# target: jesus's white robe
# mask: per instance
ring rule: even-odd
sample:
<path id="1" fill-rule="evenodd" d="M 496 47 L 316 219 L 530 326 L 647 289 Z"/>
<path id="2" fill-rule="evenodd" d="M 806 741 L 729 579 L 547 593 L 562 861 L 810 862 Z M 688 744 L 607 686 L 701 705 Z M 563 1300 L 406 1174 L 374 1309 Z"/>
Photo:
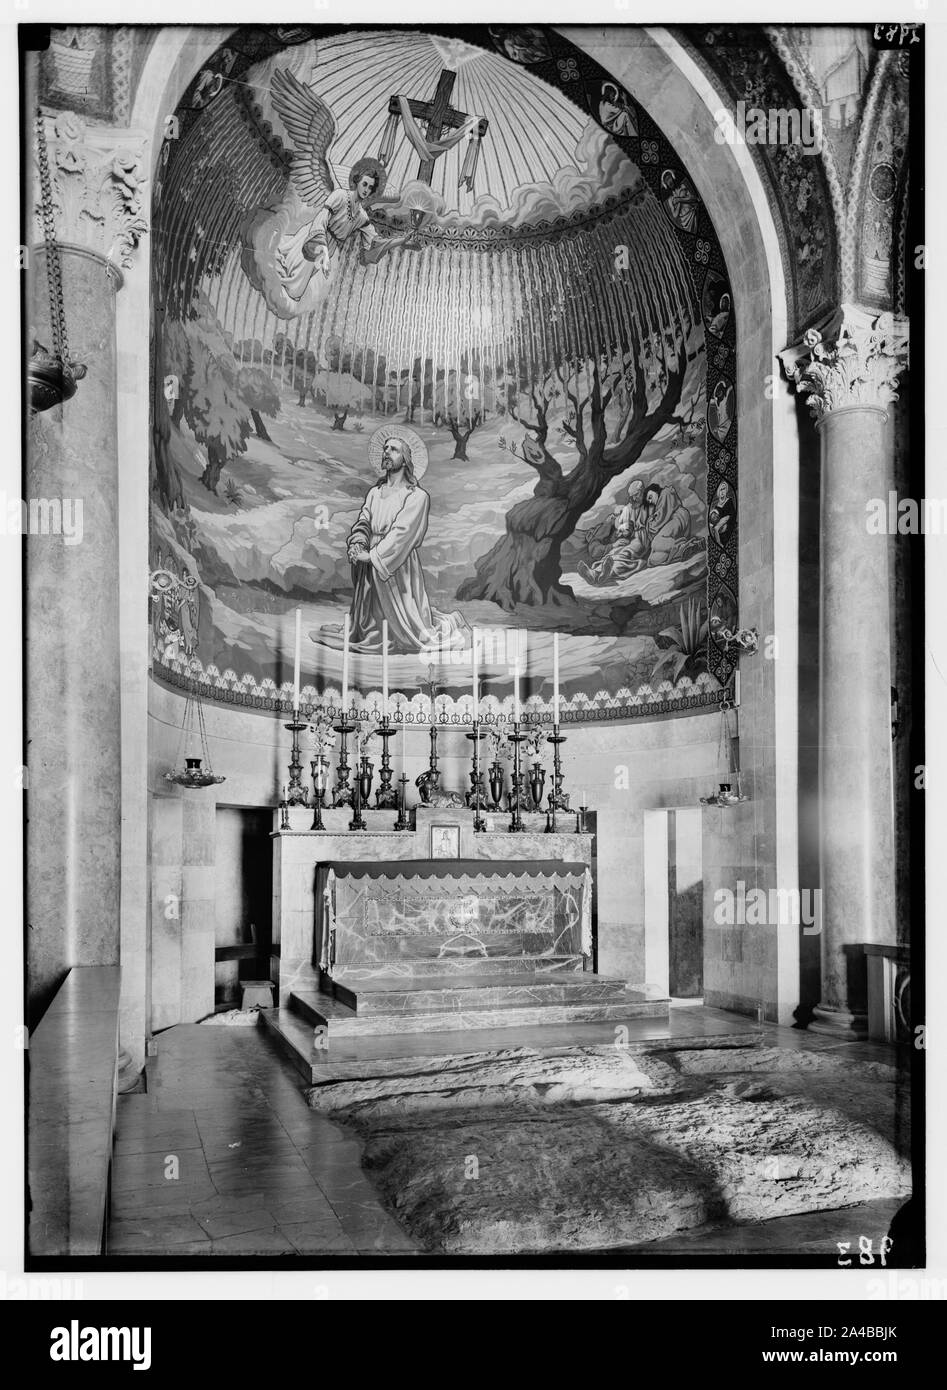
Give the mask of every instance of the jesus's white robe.
<path id="1" fill-rule="evenodd" d="M 430 498 L 419 485 L 389 488 L 382 481 L 369 491 L 347 541 L 368 551 L 369 561 L 353 563 L 354 593 L 351 611 L 350 641 L 353 648 L 365 652 L 380 652 L 382 647 L 382 621 L 387 618 L 390 651 L 405 654 L 440 647 L 464 646 L 468 640 L 466 622 L 459 613 L 443 614 L 432 608 L 427 595 L 419 549 L 427 530 Z"/>

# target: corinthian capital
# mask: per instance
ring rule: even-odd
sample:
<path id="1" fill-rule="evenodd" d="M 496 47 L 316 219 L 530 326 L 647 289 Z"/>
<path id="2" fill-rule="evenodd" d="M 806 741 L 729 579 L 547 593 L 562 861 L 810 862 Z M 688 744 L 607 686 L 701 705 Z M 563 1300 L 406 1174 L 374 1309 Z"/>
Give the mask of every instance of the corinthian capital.
<path id="1" fill-rule="evenodd" d="M 884 409 L 897 397 L 898 379 L 908 360 L 908 333 L 906 320 L 897 320 L 889 313 L 877 315 L 846 305 L 821 329 L 808 329 L 801 345 L 779 354 L 788 378 L 807 399 L 808 407 L 817 421 L 836 410 L 846 407 L 869 406 Z"/>
<path id="2" fill-rule="evenodd" d="M 44 116 L 56 240 L 82 246 L 123 268 L 131 267 L 133 254 L 148 227 L 143 213 L 144 159 L 145 138 L 140 132 L 90 126 L 79 116 L 69 111 Z M 41 242 L 44 235 L 37 133 L 34 125 L 31 198 L 34 242 Z"/>

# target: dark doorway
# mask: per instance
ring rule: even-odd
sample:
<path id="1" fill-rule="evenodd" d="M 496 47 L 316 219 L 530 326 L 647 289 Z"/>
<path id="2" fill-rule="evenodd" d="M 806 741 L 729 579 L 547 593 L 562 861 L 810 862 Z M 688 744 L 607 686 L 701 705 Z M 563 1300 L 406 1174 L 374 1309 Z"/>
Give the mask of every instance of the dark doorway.
<path id="1" fill-rule="evenodd" d="M 215 1001 L 219 1008 L 240 1002 L 240 980 L 269 978 L 272 935 L 272 847 L 273 809 L 218 806 L 216 815 L 217 843 L 216 864 Z"/>

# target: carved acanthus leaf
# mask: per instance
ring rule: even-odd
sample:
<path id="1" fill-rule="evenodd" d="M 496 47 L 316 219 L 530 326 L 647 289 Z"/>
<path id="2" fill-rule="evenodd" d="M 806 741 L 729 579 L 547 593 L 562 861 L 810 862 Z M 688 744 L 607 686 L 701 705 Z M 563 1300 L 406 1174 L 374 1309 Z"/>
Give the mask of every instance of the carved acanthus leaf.
<path id="1" fill-rule="evenodd" d="M 143 208 L 145 137 L 139 132 L 90 126 L 73 111 L 44 116 L 48 149 L 57 241 L 83 246 L 124 268 L 131 267 L 133 254 L 148 227 Z M 39 243 L 43 238 L 39 180 L 34 143 L 33 214 L 33 240 Z"/>
<path id="2" fill-rule="evenodd" d="M 823 329 L 809 328 L 799 346 L 780 354 L 788 378 L 805 398 L 816 421 L 843 407 L 868 406 L 884 409 L 897 398 L 899 376 L 908 363 L 908 328 L 906 320 L 898 320 L 890 313 L 875 315 L 847 304 Z"/>

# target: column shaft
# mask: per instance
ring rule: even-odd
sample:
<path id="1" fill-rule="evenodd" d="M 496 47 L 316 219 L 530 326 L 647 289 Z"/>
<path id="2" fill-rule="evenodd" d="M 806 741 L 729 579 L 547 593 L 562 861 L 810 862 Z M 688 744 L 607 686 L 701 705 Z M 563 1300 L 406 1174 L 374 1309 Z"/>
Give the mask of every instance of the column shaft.
<path id="1" fill-rule="evenodd" d="M 865 943 L 895 942 L 894 808 L 891 733 L 891 615 L 888 536 L 869 524 L 870 504 L 887 498 L 892 448 L 886 406 L 897 397 L 898 379 L 907 361 L 907 322 L 844 304 L 822 328 L 806 330 L 802 344 L 780 354 L 790 380 L 807 400 L 821 433 L 821 496 L 819 728 L 821 927 L 821 998 L 811 1028 L 845 1037 L 865 1036 L 867 1025 L 867 981 Z"/>
<path id="2" fill-rule="evenodd" d="M 822 447 L 822 575 L 820 665 L 820 747 L 822 934 L 822 990 L 813 1025 L 814 1029 L 865 1033 L 867 1021 L 865 942 L 894 940 L 895 883 L 890 692 L 888 537 L 869 534 L 867 504 L 874 497 L 886 497 L 886 414 L 880 407 L 852 406 L 826 413 L 820 423 Z"/>
<path id="3" fill-rule="evenodd" d="M 29 783 L 27 795 L 27 903 L 30 1012 L 33 1024 L 70 966 L 119 963 L 120 830 L 120 712 L 115 310 L 117 280 L 101 257 L 85 250 L 62 248 L 64 299 L 72 355 L 88 364 L 88 372 L 71 401 L 34 417 L 30 423 L 26 467 L 27 515 L 49 516 L 49 534 L 29 534 L 26 543 L 26 672 L 25 705 Z M 44 249 L 34 250 L 29 287 L 30 332 L 48 347 L 52 346 Z"/>

